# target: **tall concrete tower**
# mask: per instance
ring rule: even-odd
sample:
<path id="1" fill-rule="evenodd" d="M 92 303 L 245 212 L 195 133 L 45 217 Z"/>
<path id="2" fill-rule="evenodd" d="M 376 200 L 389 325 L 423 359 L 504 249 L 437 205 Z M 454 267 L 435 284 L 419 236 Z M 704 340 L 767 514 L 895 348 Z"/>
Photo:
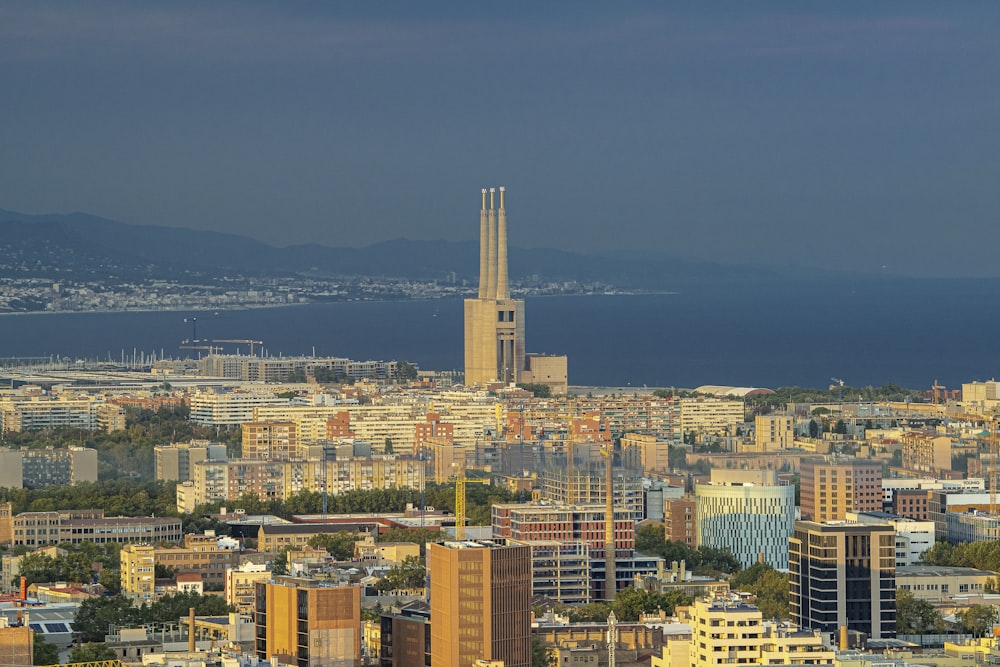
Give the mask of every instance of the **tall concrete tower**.
<path id="1" fill-rule="evenodd" d="M 485 384 L 491 382 L 518 382 L 525 367 L 525 352 L 524 301 L 510 298 L 507 259 L 507 228 L 504 187 L 499 187 L 499 209 L 497 209 L 497 190 L 490 187 L 487 207 L 487 188 L 482 190 L 480 221 L 480 270 L 478 298 L 466 299 L 464 319 L 465 385 Z"/>

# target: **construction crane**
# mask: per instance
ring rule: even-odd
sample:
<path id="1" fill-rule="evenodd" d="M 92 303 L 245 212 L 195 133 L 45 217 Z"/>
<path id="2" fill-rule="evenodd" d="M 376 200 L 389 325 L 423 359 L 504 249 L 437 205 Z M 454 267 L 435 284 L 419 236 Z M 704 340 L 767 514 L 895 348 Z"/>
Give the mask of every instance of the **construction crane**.
<path id="1" fill-rule="evenodd" d="M 263 341 L 246 339 L 213 339 L 212 343 L 228 343 L 245 344 L 249 345 L 249 355 L 254 357 L 254 345 L 263 346 Z"/>
<path id="2" fill-rule="evenodd" d="M 466 491 L 465 486 L 467 482 L 476 483 L 488 484 L 491 482 L 486 479 L 474 479 L 470 480 L 466 478 L 464 466 L 456 466 L 458 470 L 455 477 L 456 496 L 455 499 L 455 540 L 460 541 L 465 540 L 466 534 L 465 526 L 466 520 Z"/>
<path id="3" fill-rule="evenodd" d="M 934 404 L 938 406 L 939 398 L 939 389 L 941 392 L 941 398 L 946 398 L 946 387 L 939 384 L 937 378 L 932 385 L 933 397 Z"/>

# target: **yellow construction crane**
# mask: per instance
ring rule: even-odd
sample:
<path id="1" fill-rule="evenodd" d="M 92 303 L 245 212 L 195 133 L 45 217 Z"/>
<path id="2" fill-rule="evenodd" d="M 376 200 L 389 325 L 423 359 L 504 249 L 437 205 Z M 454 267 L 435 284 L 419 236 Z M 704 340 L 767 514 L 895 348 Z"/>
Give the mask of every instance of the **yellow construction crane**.
<path id="1" fill-rule="evenodd" d="M 466 491 L 465 486 L 467 482 L 487 484 L 491 483 L 486 479 L 476 479 L 468 480 L 465 475 L 465 471 L 464 467 L 459 466 L 455 479 L 456 496 L 455 499 L 455 538 L 458 542 L 464 540 L 466 536 L 465 526 L 466 520 Z"/>

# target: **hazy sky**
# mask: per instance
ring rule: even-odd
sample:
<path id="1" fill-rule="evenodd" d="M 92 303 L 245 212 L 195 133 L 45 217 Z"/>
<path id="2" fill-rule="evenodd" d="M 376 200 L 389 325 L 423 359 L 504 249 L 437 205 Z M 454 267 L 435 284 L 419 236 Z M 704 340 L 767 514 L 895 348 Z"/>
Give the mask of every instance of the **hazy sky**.
<path id="1" fill-rule="evenodd" d="M 1000 2 L 984 2 L 442 3 L 384 2 L 7 2 L 0 7 L 0 208 L 36 213 L 82 211 L 138 224 L 179 226 L 245 234 L 279 246 L 304 242 L 354 246 L 395 238 L 472 240 L 478 233 L 479 188 L 506 184 L 511 246 L 562 246 L 573 250 L 622 249 L 770 265 L 811 265 L 921 275 L 1000 275 L 1000 51 Z"/>

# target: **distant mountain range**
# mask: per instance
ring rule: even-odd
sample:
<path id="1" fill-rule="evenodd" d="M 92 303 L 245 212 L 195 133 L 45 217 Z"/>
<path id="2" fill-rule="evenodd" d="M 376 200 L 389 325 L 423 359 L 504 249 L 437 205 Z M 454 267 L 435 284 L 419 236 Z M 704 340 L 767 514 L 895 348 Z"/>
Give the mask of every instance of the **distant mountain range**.
<path id="1" fill-rule="evenodd" d="M 217 278 L 227 275 L 313 275 L 320 278 L 341 275 L 387 276 L 418 280 L 446 280 L 453 272 L 457 280 L 477 281 L 479 248 L 477 242 L 391 240 L 360 248 L 329 247 L 316 244 L 276 247 L 239 235 L 160 226 L 132 225 L 82 213 L 30 215 L 0 209 L 0 277 L 143 279 L 165 279 L 200 276 Z M 635 253 L 584 254 L 552 249 L 509 249 L 511 281 L 576 281 L 582 283 L 605 283 L 623 289 L 668 290 L 687 285 L 786 280 L 787 274 L 751 267 L 727 265 L 675 257 Z"/>

